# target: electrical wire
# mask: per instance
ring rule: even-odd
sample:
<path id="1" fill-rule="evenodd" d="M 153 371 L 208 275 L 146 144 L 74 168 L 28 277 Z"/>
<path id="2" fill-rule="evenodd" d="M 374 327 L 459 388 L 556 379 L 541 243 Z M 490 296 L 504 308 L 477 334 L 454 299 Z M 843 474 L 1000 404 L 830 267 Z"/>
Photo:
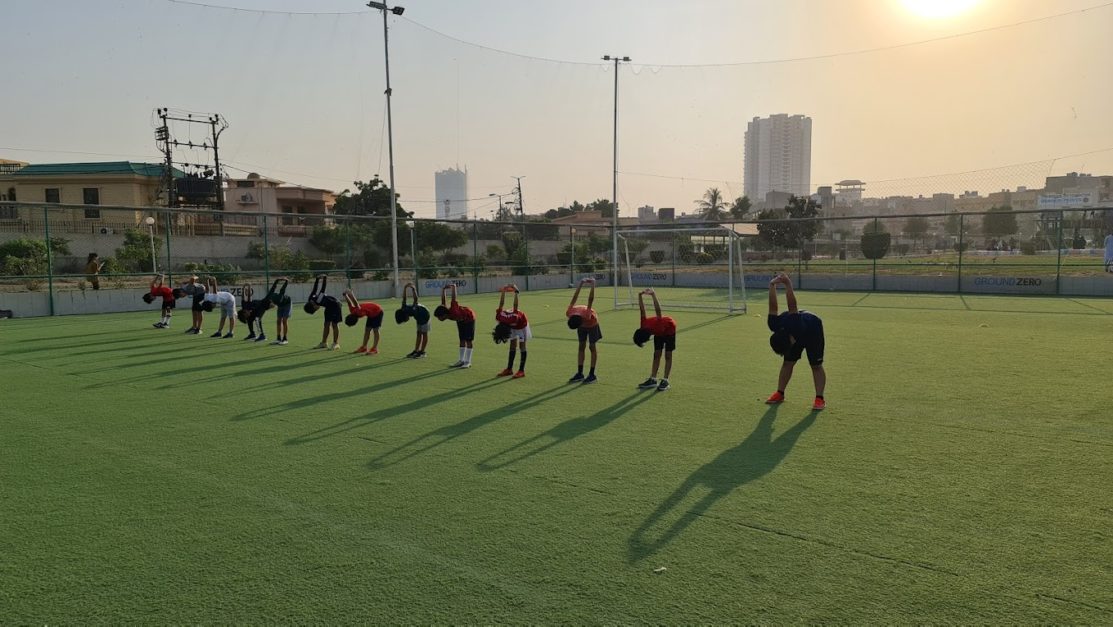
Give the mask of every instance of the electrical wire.
<path id="1" fill-rule="evenodd" d="M 188 0 L 165 0 L 169 3 L 204 8 L 249 13 L 295 16 L 334 16 L 355 15 L 371 13 L 374 11 L 366 10 L 335 12 L 303 11 L 285 11 L 266 9 L 255 9 L 235 7 L 231 6 L 210 4 Z"/>

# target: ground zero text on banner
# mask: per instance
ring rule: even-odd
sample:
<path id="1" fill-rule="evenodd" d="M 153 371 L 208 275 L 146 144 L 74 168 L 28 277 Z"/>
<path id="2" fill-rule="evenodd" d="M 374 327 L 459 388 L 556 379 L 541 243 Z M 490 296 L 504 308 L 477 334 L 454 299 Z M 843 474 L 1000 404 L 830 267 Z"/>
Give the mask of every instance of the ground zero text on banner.
<path id="1" fill-rule="evenodd" d="M 974 286 L 1005 286 L 1009 287 L 1024 286 L 1037 287 L 1042 285 L 1042 278 L 1034 277 L 976 277 L 974 280 Z"/>

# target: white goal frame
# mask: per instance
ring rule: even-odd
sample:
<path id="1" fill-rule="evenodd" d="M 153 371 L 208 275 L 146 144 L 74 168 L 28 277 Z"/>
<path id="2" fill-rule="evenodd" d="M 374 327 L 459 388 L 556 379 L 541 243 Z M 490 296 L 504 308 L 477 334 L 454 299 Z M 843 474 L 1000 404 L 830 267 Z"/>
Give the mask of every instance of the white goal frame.
<path id="1" fill-rule="evenodd" d="M 616 273 L 620 278 L 619 283 L 626 282 L 625 298 L 621 297 L 622 285 L 614 285 L 614 305 L 616 309 L 639 306 L 632 275 L 632 267 L 628 244 L 629 238 L 637 238 L 660 233 L 680 234 L 694 236 L 722 237 L 727 241 L 728 280 L 726 285 L 727 293 L 726 309 L 728 314 L 745 314 L 747 310 L 747 299 L 741 242 L 743 235 L 728 226 L 720 225 L 690 228 L 648 229 L 618 229 L 617 234 L 625 267 L 623 272 Z M 701 303 L 697 302 L 677 302 L 670 301 L 667 305 L 671 308 L 681 308 L 715 310 L 721 311 L 724 305 L 722 301 Z"/>

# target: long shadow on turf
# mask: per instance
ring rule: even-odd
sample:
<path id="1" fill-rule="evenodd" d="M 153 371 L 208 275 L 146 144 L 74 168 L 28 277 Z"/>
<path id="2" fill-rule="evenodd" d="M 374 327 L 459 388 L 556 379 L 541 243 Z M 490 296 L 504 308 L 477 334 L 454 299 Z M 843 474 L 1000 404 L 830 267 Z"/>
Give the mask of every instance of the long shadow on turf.
<path id="1" fill-rule="evenodd" d="M 271 360 L 306 354 L 309 351 L 287 352 L 276 352 L 268 355 L 263 353 L 248 359 L 233 361 L 219 361 L 218 357 L 224 353 L 205 352 L 189 353 L 184 351 L 173 353 L 168 356 L 150 360 L 117 365 L 113 368 L 143 368 L 163 363 L 204 358 L 206 362 L 199 365 L 163 371 L 164 370 L 129 378 L 118 378 L 89 385 L 86 389 L 115 386 L 120 384 L 135 383 L 150 380 L 161 380 L 171 377 L 177 377 L 197 372 L 202 372 L 257 363 L 263 359 Z M 286 369 L 319 363 L 318 361 L 311 361 L 295 366 L 285 366 Z M 191 380 L 181 384 L 190 385 L 195 383 Z M 177 387 L 171 383 L 163 388 Z"/>
<path id="2" fill-rule="evenodd" d="M 375 458 L 368 463 L 370 469 L 380 469 L 400 463 L 417 455 L 424 453 L 496 421 L 532 407 L 546 403 L 558 397 L 572 392 L 582 386 L 563 384 L 518 402 L 508 404 L 472 417 L 463 422 L 444 426 L 419 436 Z M 468 393 L 475 388 L 467 388 Z"/>
<path id="3" fill-rule="evenodd" d="M 381 420 L 427 408 L 463 396 L 506 382 L 506 378 L 486 381 L 472 386 L 447 391 L 415 400 L 404 404 L 382 408 L 365 415 L 351 418 L 340 423 L 311 432 L 288 440 L 285 445 L 299 445 L 337 435 Z"/>
<path id="4" fill-rule="evenodd" d="M 270 407 L 256 409 L 233 416 L 230 420 L 239 421 L 267 417 L 275 413 L 296 410 L 338 400 L 385 390 L 435 377 L 445 375 L 453 370 L 445 369 L 418 374 L 407 378 L 390 380 L 359 388 L 299 399 Z"/>
<path id="5" fill-rule="evenodd" d="M 46 340 L 59 340 L 60 344 L 56 346 L 37 345 L 19 350 L 3 350 L 4 354 L 44 353 L 50 351 L 71 351 L 75 345 L 84 346 L 103 346 L 115 344 L 124 344 L 135 345 L 138 339 L 135 334 L 129 332 L 127 337 L 110 340 L 97 340 L 89 343 L 89 338 L 84 336 L 61 338 L 52 337 L 44 338 L 32 338 L 15 343 L 16 347 L 26 342 Z M 123 332 L 113 332 L 118 335 Z M 73 353 L 66 352 L 67 356 Z"/>
<path id="6" fill-rule="evenodd" d="M 773 425 L 779 406 L 772 406 L 764 414 L 751 434 L 738 445 L 725 451 L 690 475 L 633 533 L 628 542 L 628 562 L 634 563 L 652 555 L 668 544 L 719 501 L 736 489 L 769 473 L 786 457 L 804 431 L 814 423 L 819 412 L 813 411 L 775 439 L 772 439 Z M 706 491 L 690 509 L 683 509 L 684 502 L 701 488 Z M 669 524 L 664 520 L 673 513 L 676 519 Z M 655 535 L 649 536 L 656 527 L 666 526 Z"/>
<path id="7" fill-rule="evenodd" d="M 481 470 L 487 471 L 499 469 L 544 452 L 549 449 L 600 428 L 608 424 L 635 407 L 649 400 L 655 395 L 654 391 L 639 391 L 606 408 L 588 416 L 573 418 L 556 425 L 547 431 L 534 436 L 495 454 L 479 462 L 476 466 Z"/>

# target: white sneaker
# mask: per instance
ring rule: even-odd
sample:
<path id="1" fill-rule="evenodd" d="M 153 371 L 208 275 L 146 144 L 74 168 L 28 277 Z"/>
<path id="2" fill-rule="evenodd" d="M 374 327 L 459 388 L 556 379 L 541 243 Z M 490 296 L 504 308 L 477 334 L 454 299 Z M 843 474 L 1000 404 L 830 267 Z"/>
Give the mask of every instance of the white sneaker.
<path id="1" fill-rule="evenodd" d="M 283 345 L 284 346 L 288 344 L 288 340 L 284 339 L 283 339 L 278 342 L 279 345 Z"/>
<path id="2" fill-rule="evenodd" d="M 468 362 L 464 362 L 460 364 L 459 368 L 464 369 L 470 368 L 471 367 L 471 363 L 470 361 Z"/>
<path id="3" fill-rule="evenodd" d="M 451 368 L 458 368 L 463 367 L 465 362 L 461 360 L 450 365 Z"/>
<path id="4" fill-rule="evenodd" d="M 341 344 L 337 343 L 331 346 L 331 350 L 336 351 L 342 350 L 341 349 Z"/>

